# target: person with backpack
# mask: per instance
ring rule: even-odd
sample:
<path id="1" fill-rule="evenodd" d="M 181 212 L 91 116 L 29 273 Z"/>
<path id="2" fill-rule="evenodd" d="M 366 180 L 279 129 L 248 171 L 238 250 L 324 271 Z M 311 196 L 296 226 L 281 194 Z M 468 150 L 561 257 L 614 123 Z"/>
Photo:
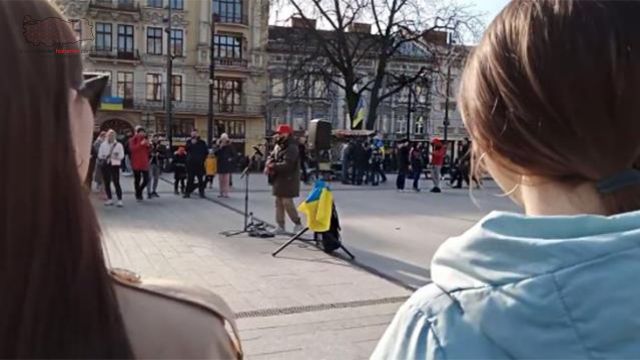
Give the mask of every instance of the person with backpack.
<path id="1" fill-rule="evenodd" d="M 638 98 L 640 83 L 640 1 L 577 0 L 511 1 L 488 27 L 482 39 L 466 61 L 458 101 L 465 126 L 472 137 L 472 157 L 489 172 L 504 193 L 523 209 L 519 213 L 493 211 L 463 234 L 446 240 L 437 250 L 429 267 L 432 282 L 414 293 L 400 308 L 370 358 L 374 359 L 639 359 L 640 289 L 635 281 L 640 269 L 640 105 Z"/>
<path id="2" fill-rule="evenodd" d="M 106 139 L 100 145 L 98 152 L 98 166 L 102 169 L 101 172 L 103 177 L 104 187 L 107 199 L 104 204 L 107 206 L 113 205 L 111 186 L 112 182 L 116 190 L 117 202 L 116 206 L 123 207 L 122 196 L 122 190 L 120 184 L 120 167 L 124 157 L 124 150 L 122 145 L 116 139 L 116 132 L 110 129 L 106 134 Z"/>

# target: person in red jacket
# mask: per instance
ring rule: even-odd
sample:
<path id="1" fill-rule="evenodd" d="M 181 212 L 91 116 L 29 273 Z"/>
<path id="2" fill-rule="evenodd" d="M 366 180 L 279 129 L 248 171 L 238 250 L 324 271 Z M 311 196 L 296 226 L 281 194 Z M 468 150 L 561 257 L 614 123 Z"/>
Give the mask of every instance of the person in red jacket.
<path id="1" fill-rule="evenodd" d="M 432 142 L 433 149 L 432 154 L 431 162 L 432 166 L 432 179 L 434 186 L 430 192 L 437 193 L 441 192 L 440 186 L 441 171 L 447 151 L 447 146 L 440 141 L 440 140 L 436 138 Z"/>
<path id="2" fill-rule="evenodd" d="M 143 200 L 143 189 L 147 186 L 149 179 L 149 162 L 151 145 L 147 138 L 146 133 L 144 128 L 139 128 L 134 136 L 129 140 L 129 144 L 132 167 L 134 174 L 134 183 L 136 200 L 141 201 Z"/>

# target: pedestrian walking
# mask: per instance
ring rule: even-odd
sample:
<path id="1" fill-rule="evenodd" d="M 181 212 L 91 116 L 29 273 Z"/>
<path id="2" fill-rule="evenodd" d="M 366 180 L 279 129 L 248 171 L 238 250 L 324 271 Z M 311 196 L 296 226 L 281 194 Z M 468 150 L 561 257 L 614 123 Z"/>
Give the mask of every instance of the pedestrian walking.
<path id="1" fill-rule="evenodd" d="M 152 197 L 158 198 L 159 196 L 157 192 L 158 185 L 160 177 L 164 164 L 166 157 L 166 147 L 161 143 L 158 135 L 154 134 L 151 141 L 149 173 L 150 173 L 150 183 L 147 189 L 147 194 L 149 199 L 154 198 Z"/>
<path id="2" fill-rule="evenodd" d="M 506 358 L 575 359 L 579 358 L 640 359 L 640 343 L 636 334 L 640 323 L 640 290 L 635 281 L 640 268 L 640 130 L 638 92 L 640 88 L 640 2 L 634 1 L 539 0 L 535 1 L 511 1 L 491 23 L 471 55 L 467 58 L 458 97 L 463 121 L 472 137 L 472 154 L 483 154 L 487 169 L 504 193 L 524 208 L 524 213 L 492 212 L 465 233 L 448 239 L 436 252 L 430 267 L 434 282 L 415 292 L 399 311 L 370 358 L 375 359 L 489 359 Z M 570 69 L 571 77 L 560 76 Z"/>
<path id="3" fill-rule="evenodd" d="M 98 155 L 101 144 L 106 140 L 106 136 L 107 132 L 105 131 L 101 131 L 92 146 L 92 150 L 91 151 L 94 168 L 92 179 L 94 180 L 91 182 L 96 184 L 96 191 L 103 194 L 103 181 L 102 166 L 98 166 Z"/>
<path id="4" fill-rule="evenodd" d="M 431 159 L 432 170 L 431 175 L 434 186 L 431 190 L 432 193 L 441 193 L 440 185 L 441 177 L 441 172 L 447 150 L 447 146 L 440 141 L 440 140 L 436 138 L 432 142 L 433 149 Z"/>
<path id="5" fill-rule="evenodd" d="M 398 172 L 396 182 L 396 186 L 398 191 L 404 191 L 405 187 L 405 179 L 409 171 L 410 160 L 409 157 L 409 151 L 410 151 L 408 139 L 404 139 L 399 142 L 397 148 L 396 155 Z"/>
<path id="6" fill-rule="evenodd" d="M 206 175 L 205 184 L 208 184 L 210 190 L 213 186 L 213 182 L 215 177 L 217 173 L 217 159 L 213 149 L 209 149 L 209 153 L 205 162 L 205 169 Z"/>
<path id="7" fill-rule="evenodd" d="M 174 193 L 177 195 L 186 193 L 187 166 L 187 154 L 185 148 L 181 145 L 174 154 L 172 161 L 172 166 L 174 174 Z"/>
<path id="8" fill-rule="evenodd" d="M 183 198 L 190 198 L 191 193 L 198 187 L 199 192 L 199 196 L 204 199 L 205 195 L 205 184 L 204 180 L 205 176 L 205 172 L 204 163 L 208 154 L 208 149 L 207 145 L 200 137 L 198 132 L 195 128 L 191 133 L 191 138 L 187 141 L 186 146 L 187 158 L 186 162 L 187 168 L 187 184 L 186 191 Z M 195 182 L 196 178 L 198 182 L 196 186 Z"/>
<path id="9" fill-rule="evenodd" d="M 353 162 L 352 179 L 351 184 L 359 186 L 363 184 L 363 179 L 366 174 L 368 163 L 367 152 L 362 142 L 355 142 L 352 152 L 353 156 Z"/>
<path id="10" fill-rule="evenodd" d="M 111 187 L 111 183 L 113 183 L 116 192 L 117 200 L 116 206 L 123 207 L 122 196 L 122 191 L 120 183 L 120 171 L 121 163 L 124 158 L 124 147 L 116 140 L 116 134 L 114 130 L 109 130 L 105 135 L 106 140 L 102 142 L 98 151 L 98 164 L 101 169 L 101 173 L 103 177 L 104 187 L 107 199 L 104 206 L 109 206 L 113 205 L 113 201 Z"/>
<path id="11" fill-rule="evenodd" d="M 119 140 L 123 146 L 125 153 L 125 158 L 122 162 L 122 166 L 121 170 L 123 175 L 130 176 L 132 172 L 131 161 L 131 153 L 129 145 L 131 140 L 134 135 L 130 130 L 127 130 L 124 135 Z"/>
<path id="12" fill-rule="evenodd" d="M 372 144 L 371 147 L 370 172 L 370 182 L 372 186 L 378 186 L 380 182 L 380 174 L 384 175 L 384 171 L 382 169 L 383 157 L 380 148 Z M 386 177 L 382 178 L 382 182 L 386 182 Z"/>
<path id="13" fill-rule="evenodd" d="M 413 180 L 413 190 L 416 192 L 420 192 L 419 183 L 421 177 L 423 166 L 422 155 L 422 151 L 421 146 L 416 142 L 412 147 L 409 154 L 410 160 L 410 166 L 411 176 Z"/>
<path id="14" fill-rule="evenodd" d="M 218 141 L 219 147 L 215 154 L 218 162 L 219 192 L 219 197 L 228 199 L 230 191 L 230 178 L 234 168 L 234 151 L 227 133 L 223 133 Z"/>
<path id="15" fill-rule="evenodd" d="M 149 164 L 151 145 L 147 138 L 146 132 L 144 128 L 138 127 L 135 135 L 129 140 L 129 147 L 131 155 L 131 165 L 134 175 L 134 180 L 135 196 L 138 201 L 143 201 L 143 192 L 149 181 Z"/>
<path id="16" fill-rule="evenodd" d="M 301 221 L 296 208 L 292 199 L 299 197 L 300 181 L 300 171 L 299 148 L 295 140 L 292 136 L 292 128 L 286 124 L 282 124 L 277 126 L 276 137 L 276 145 L 267 162 L 265 171 L 269 176 L 272 187 L 272 193 L 275 198 L 275 213 L 277 227 L 276 234 L 286 234 L 285 219 L 285 211 L 294 224 L 293 232 L 296 233 L 302 230 Z"/>

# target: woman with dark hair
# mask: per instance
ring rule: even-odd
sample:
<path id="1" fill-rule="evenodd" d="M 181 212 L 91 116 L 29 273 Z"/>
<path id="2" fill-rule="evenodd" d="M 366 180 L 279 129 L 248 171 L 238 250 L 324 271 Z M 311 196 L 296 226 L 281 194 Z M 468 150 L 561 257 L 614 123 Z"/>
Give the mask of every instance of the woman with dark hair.
<path id="1" fill-rule="evenodd" d="M 554 359 L 585 358 L 640 358 L 640 290 L 635 281 L 640 269 L 640 123 L 640 1 L 519 0 L 511 2 L 494 20 L 465 66 L 459 101 L 465 123 L 472 137 L 472 165 L 484 165 L 499 185 L 524 210 L 525 215 L 500 212 L 491 213 L 463 235 L 446 241 L 437 251 L 430 267 L 433 283 L 417 291 L 399 311 L 374 353 L 373 359 L 539 358 Z"/>
<path id="2" fill-rule="evenodd" d="M 49 0 L 0 1 L 0 46 L 6 53 L 1 57 L 0 106 L 0 153 L 9 154 L 19 147 L 21 154 L 4 158 L 7 171 L 0 179 L 0 358 L 237 358 L 240 349 L 231 345 L 231 338 L 224 329 L 226 306 L 212 294 L 166 283 L 144 281 L 130 272 L 108 270 L 103 256 L 98 221 L 82 182 L 88 170 L 95 111 L 109 77 L 101 76 L 83 81 L 81 61 L 74 32 Z M 36 51 L 50 42 L 66 52 Z M 29 146 L 24 146 L 24 135 L 29 135 Z"/>

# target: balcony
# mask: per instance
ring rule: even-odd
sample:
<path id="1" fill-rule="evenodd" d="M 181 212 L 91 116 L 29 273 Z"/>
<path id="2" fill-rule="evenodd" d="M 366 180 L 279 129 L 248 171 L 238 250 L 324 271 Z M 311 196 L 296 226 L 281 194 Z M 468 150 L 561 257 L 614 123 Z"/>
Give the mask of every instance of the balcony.
<path id="1" fill-rule="evenodd" d="M 260 105 L 238 105 L 214 104 L 214 113 L 218 115 L 220 114 L 233 116 L 234 115 L 260 115 L 264 114 L 264 106 Z M 175 113 L 183 112 L 205 114 L 208 112 L 208 102 L 180 101 L 173 101 L 172 108 Z M 166 108 L 166 104 L 163 97 L 163 99 L 158 101 L 152 100 L 136 100 L 132 107 L 136 109 L 144 111 L 164 111 Z"/>
<path id="2" fill-rule="evenodd" d="M 214 61 L 215 66 L 221 68 L 225 68 L 229 67 L 234 68 L 241 68 L 246 69 L 248 66 L 248 60 L 244 59 L 234 58 L 215 58 Z"/>
<path id="3" fill-rule="evenodd" d="M 114 10 L 129 12 L 140 12 L 140 6 L 132 0 L 127 1 L 119 0 L 91 0 L 89 4 L 89 9 Z"/>
<path id="4" fill-rule="evenodd" d="M 245 14 L 239 15 L 233 14 L 219 15 L 215 14 L 215 22 L 217 26 L 218 24 L 225 25 L 241 25 L 248 26 L 248 16 Z"/>
<path id="5" fill-rule="evenodd" d="M 98 60 L 121 60 L 134 62 L 140 60 L 139 52 L 137 49 L 132 51 L 124 51 L 120 49 L 108 48 L 100 48 L 92 47 L 89 51 L 88 57 Z"/>

